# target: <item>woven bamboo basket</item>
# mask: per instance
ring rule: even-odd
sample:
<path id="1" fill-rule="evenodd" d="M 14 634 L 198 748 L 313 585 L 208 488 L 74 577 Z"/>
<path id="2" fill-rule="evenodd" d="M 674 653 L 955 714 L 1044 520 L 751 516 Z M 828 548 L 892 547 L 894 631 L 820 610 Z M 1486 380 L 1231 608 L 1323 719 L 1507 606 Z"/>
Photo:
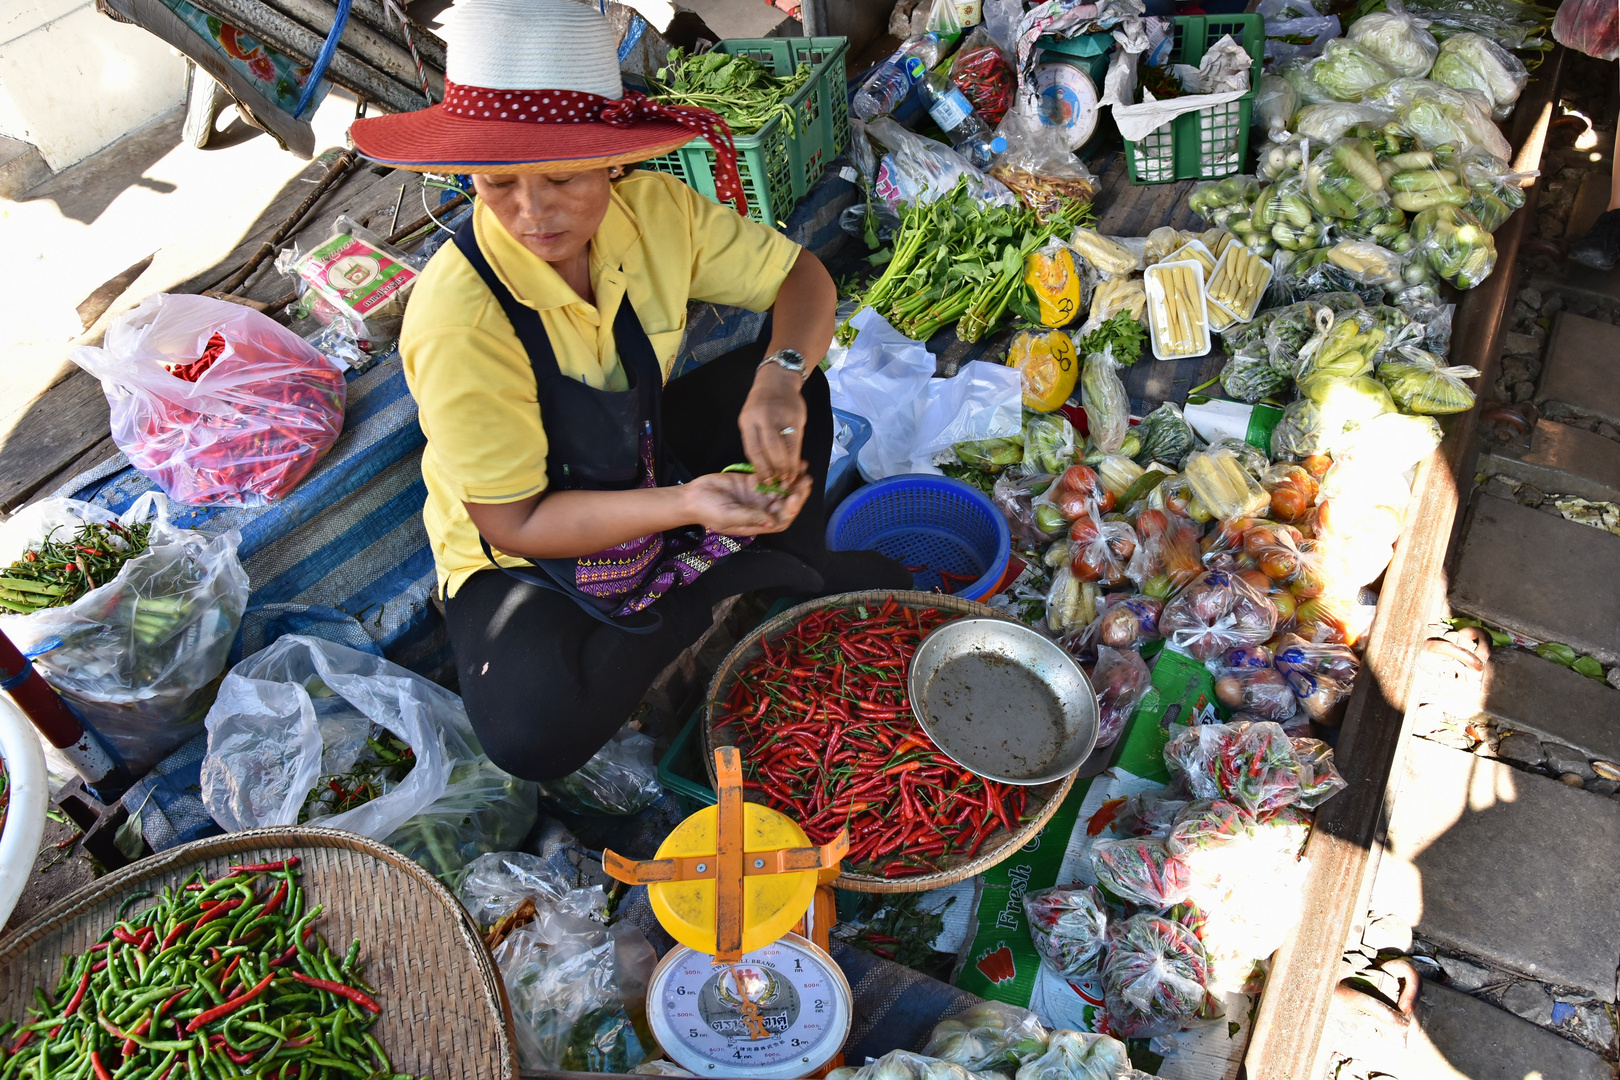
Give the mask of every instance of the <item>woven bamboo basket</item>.
<path id="1" fill-rule="evenodd" d="M 499 975 L 466 911 L 433 876 L 395 850 L 356 834 L 330 829 L 287 827 L 250 830 L 188 843 L 109 874 L 74 893 L 0 941 L 0 1019 L 21 1020 L 37 986 L 55 987 L 64 955 L 81 954 L 113 924 L 120 903 L 132 893 L 177 885 L 198 868 L 211 878 L 228 872 L 231 863 L 279 860 L 295 853 L 301 858 L 301 881 L 313 903 L 326 909 L 315 925 L 335 951 L 360 938 L 365 978 L 384 1007 L 372 1030 L 398 1071 L 445 1080 L 514 1080 L 518 1075 L 515 1045 L 505 1012 Z"/>
<path id="2" fill-rule="evenodd" d="M 739 671 L 760 655 L 760 639 L 774 639 L 811 614 L 822 609 L 880 605 L 892 595 L 897 603 L 917 610 L 931 608 L 966 616 L 1008 618 L 984 604 L 937 593 L 864 591 L 817 599 L 795 607 L 762 624 L 734 647 L 715 672 L 709 688 L 705 728 L 705 764 L 712 787 L 716 782 L 713 760 L 713 749 L 731 742 L 724 728 L 717 730 L 717 710 L 731 689 Z M 921 892 L 945 886 L 973 877 L 1009 858 L 1046 825 L 1073 786 L 1075 773 L 1063 779 L 1029 788 L 1026 812 L 1033 816 L 1012 833 L 1001 827 L 989 835 L 978 855 L 970 859 L 963 854 L 952 855 L 941 870 L 931 874 L 889 879 L 845 871 L 834 885 L 857 892 L 882 893 Z"/>

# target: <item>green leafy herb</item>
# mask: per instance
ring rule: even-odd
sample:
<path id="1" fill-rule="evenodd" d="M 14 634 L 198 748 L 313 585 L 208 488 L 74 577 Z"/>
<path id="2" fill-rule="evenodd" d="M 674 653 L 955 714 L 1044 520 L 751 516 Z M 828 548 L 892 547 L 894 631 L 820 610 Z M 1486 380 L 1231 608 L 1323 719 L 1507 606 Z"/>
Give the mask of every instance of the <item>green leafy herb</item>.
<path id="1" fill-rule="evenodd" d="M 1079 350 L 1081 355 L 1086 356 L 1104 351 L 1105 347 L 1112 346 L 1112 355 L 1115 362 L 1125 366 L 1133 364 L 1140 358 L 1146 339 L 1146 334 L 1141 323 L 1128 312 L 1121 311 L 1115 314 L 1082 339 Z"/>
<path id="2" fill-rule="evenodd" d="M 773 120 L 780 119 L 791 134 L 796 134 L 794 112 L 788 102 L 808 82 L 812 66 L 801 63 L 794 74 L 783 79 L 750 55 L 712 51 L 694 56 L 677 47 L 670 50 L 665 66 L 658 70 L 651 96 L 661 101 L 710 109 L 723 116 L 735 137 L 756 134 Z"/>

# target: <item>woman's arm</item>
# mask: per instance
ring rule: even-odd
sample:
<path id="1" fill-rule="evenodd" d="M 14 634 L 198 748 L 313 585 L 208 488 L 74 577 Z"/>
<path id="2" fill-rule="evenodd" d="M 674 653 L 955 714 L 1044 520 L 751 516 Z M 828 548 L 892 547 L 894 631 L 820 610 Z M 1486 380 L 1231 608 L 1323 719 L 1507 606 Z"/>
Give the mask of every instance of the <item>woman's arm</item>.
<path id="1" fill-rule="evenodd" d="M 796 480 L 805 468 L 800 454 L 807 411 L 801 395 L 802 380 L 824 358 L 836 327 L 837 290 L 823 264 L 810 251 L 802 249 L 779 291 L 773 307 L 772 337 L 764 355 L 783 349 L 793 349 L 803 356 L 807 367 L 803 378 L 773 363 L 760 367 L 738 421 L 746 456 L 761 475 Z M 790 435 L 781 434 L 785 428 L 793 428 Z"/>
<path id="2" fill-rule="evenodd" d="M 780 532 L 793 521 L 811 490 L 809 476 L 799 476 L 786 497 L 757 492 L 755 475 L 735 473 L 701 475 L 686 485 L 618 491 L 548 491 L 510 504 L 463 503 L 476 528 L 494 549 L 506 554 L 535 559 L 579 558 L 649 534 L 696 524 L 736 537 Z"/>

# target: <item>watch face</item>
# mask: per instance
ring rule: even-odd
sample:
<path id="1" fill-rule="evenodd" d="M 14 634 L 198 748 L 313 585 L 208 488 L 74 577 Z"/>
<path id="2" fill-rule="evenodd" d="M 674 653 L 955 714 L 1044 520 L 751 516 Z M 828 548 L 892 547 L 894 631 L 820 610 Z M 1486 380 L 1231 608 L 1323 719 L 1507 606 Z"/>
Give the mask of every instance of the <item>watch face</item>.
<path id="1" fill-rule="evenodd" d="M 769 358 L 792 370 L 802 370 L 805 365 L 804 356 L 795 350 L 789 349 L 784 349 L 776 352 Z"/>

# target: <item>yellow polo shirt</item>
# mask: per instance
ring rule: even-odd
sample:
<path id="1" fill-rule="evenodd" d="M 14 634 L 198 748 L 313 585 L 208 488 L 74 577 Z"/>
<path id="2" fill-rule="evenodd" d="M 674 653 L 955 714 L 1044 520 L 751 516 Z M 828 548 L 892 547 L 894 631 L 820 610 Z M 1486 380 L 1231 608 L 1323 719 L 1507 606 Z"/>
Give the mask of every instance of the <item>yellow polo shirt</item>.
<path id="1" fill-rule="evenodd" d="M 499 278 L 520 302 L 538 311 L 564 374 L 601 389 L 626 390 L 627 382 L 614 342 L 613 323 L 621 301 L 628 295 L 667 377 L 683 337 L 689 301 L 698 300 L 762 311 L 772 305 L 801 248 L 780 234 L 702 196 L 668 174 L 641 170 L 616 183 L 607 215 L 591 243 L 590 273 L 597 303 L 587 305 L 550 266 L 512 237 L 480 201 L 472 216 L 480 247 Z M 428 493 L 423 513 L 441 587 L 452 596 L 467 577 L 489 565 L 463 503 L 504 503 L 526 499 L 545 489 L 547 443 L 529 359 L 497 301 L 453 242 L 434 255 L 416 285 L 405 315 L 400 340 L 403 368 L 427 441 L 421 466 Z M 497 555 L 504 565 L 522 565 L 524 560 Z"/>

